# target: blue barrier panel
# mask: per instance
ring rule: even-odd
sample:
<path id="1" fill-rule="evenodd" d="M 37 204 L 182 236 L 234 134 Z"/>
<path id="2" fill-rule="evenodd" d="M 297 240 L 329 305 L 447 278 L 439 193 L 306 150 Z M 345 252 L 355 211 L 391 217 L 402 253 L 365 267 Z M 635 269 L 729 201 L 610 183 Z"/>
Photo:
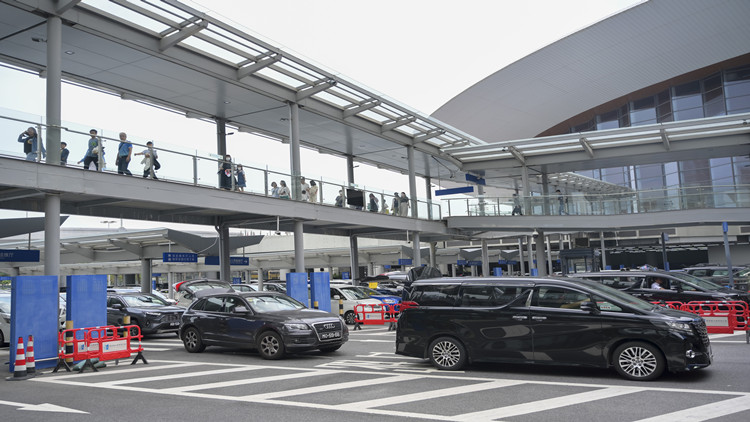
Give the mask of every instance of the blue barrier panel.
<path id="1" fill-rule="evenodd" d="M 345 280 L 350 279 L 350 272 L 344 271 L 342 272 L 341 273 L 341 278 Z"/>
<path id="2" fill-rule="evenodd" d="M 503 275 L 503 271 L 502 268 L 496 267 L 494 268 L 493 269 L 493 275 L 496 276 L 501 276 Z"/>
<path id="3" fill-rule="evenodd" d="M 107 286 L 107 275 L 72 275 L 66 277 L 67 320 L 72 320 L 75 328 L 81 328 L 103 326 L 107 325 L 107 298 L 106 294 Z"/>
<path id="4" fill-rule="evenodd" d="M 287 295 L 305 304 L 309 307 L 310 305 L 308 289 L 307 273 L 287 273 L 286 278 Z"/>
<path id="5" fill-rule="evenodd" d="M 313 272 L 310 284 L 311 294 L 310 292 L 311 304 L 317 301 L 318 303 L 318 309 L 331 312 L 330 276 L 329 272 Z"/>
<path id="6" fill-rule="evenodd" d="M 34 336 L 34 355 L 37 368 L 55 367 L 56 359 L 42 361 L 42 359 L 56 358 L 58 354 L 59 300 L 58 276 L 17 276 L 12 279 L 11 288 L 11 331 L 9 341 L 10 372 L 14 372 L 14 367 L 18 338 L 23 336 L 24 349 L 26 349 L 29 334 Z"/>
<path id="7" fill-rule="evenodd" d="M 534 268 L 530 270 L 530 275 L 533 276 L 538 276 L 538 269 Z"/>

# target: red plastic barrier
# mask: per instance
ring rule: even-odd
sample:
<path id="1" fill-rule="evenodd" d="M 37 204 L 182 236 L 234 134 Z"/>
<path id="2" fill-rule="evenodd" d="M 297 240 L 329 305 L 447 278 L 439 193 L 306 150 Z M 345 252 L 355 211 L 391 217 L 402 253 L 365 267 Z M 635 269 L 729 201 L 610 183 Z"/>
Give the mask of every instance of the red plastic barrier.
<path id="1" fill-rule="evenodd" d="M 731 334 L 735 331 L 748 331 L 748 318 L 750 318 L 750 310 L 746 302 L 738 301 L 694 301 L 684 304 L 681 308 L 681 310 L 697 314 L 705 319 L 708 333 L 718 333 Z"/>
<path id="2" fill-rule="evenodd" d="M 355 322 L 359 324 L 368 325 L 383 325 L 386 321 L 386 309 L 387 305 L 383 304 L 359 304 L 354 306 L 355 318 Z"/>
<path id="3" fill-rule="evenodd" d="M 684 304 L 683 302 L 673 301 L 653 301 L 649 303 L 667 307 L 668 307 L 672 309 L 681 310 Z"/>
<path id="4" fill-rule="evenodd" d="M 86 361 L 85 365 L 81 368 L 81 372 L 88 366 L 97 371 L 92 362 L 92 358 L 101 361 L 129 358 L 133 353 L 138 353 L 132 364 L 134 364 L 140 359 L 147 363 L 142 354 L 143 348 L 141 343 L 142 337 L 139 325 L 130 325 L 120 327 L 116 326 L 92 327 L 62 330 L 59 334 L 58 340 L 59 344 L 58 364 L 53 373 L 63 366 L 70 372 L 70 368 L 65 360 Z M 66 350 L 66 345 L 73 345 L 72 349 Z M 72 339 L 66 338 L 72 334 Z"/>

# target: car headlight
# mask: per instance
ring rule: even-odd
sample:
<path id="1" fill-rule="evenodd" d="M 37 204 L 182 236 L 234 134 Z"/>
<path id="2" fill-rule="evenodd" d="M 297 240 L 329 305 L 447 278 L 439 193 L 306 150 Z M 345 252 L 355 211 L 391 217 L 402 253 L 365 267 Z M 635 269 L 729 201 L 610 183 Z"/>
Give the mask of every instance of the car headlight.
<path id="1" fill-rule="evenodd" d="M 392 304 L 396 302 L 394 299 L 385 299 L 384 302 L 388 304 Z"/>
<path id="2" fill-rule="evenodd" d="M 666 321 L 665 323 L 669 328 L 682 331 L 691 332 L 692 332 L 692 327 L 689 323 L 673 321 Z"/>
<path id="3" fill-rule="evenodd" d="M 162 313 L 154 312 L 145 312 L 146 315 L 151 316 L 160 316 L 161 314 Z"/>
<path id="4" fill-rule="evenodd" d="M 288 324 L 284 324 L 285 329 L 289 331 L 309 331 L 310 329 L 308 325 L 303 323 L 286 323 Z"/>

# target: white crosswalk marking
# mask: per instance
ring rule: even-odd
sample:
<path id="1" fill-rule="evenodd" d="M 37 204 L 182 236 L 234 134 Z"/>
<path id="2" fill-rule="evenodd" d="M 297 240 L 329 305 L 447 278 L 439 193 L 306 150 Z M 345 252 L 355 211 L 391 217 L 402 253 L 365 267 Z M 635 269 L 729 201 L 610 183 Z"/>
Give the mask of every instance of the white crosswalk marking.
<path id="1" fill-rule="evenodd" d="M 636 422 L 697 422 L 716 419 L 725 416 L 744 411 L 750 410 L 750 397 L 742 396 L 722 401 L 686 409 L 672 413 L 659 415 L 651 418 L 641 420 Z"/>
<path id="2" fill-rule="evenodd" d="M 567 407 L 584 406 L 588 403 L 644 391 L 658 399 L 659 394 L 687 393 L 720 396 L 717 402 L 652 417 L 638 422 L 700 422 L 740 414 L 750 409 L 750 393 L 643 386 L 614 386 L 603 384 L 501 379 L 471 376 L 455 373 L 402 373 L 404 365 L 419 369 L 412 360 L 406 358 L 400 362 L 391 359 L 377 360 L 381 357 L 374 353 L 368 360 L 354 361 L 339 360 L 324 363 L 312 368 L 293 368 L 268 364 L 236 364 L 153 360 L 151 365 L 119 367 L 96 373 L 64 374 L 34 378 L 32 382 L 52 383 L 79 388 L 99 388 L 200 399 L 233 402 L 260 403 L 267 405 L 325 410 L 332 412 L 331 420 L 351 418 L 351 412 L 370 415 L 379 415 L 385 418 L 416 418 L 445 421 L 484 422 L 494 421 Z M 515 386 L 523 386 L 544 386 L 557 392 L 557 397 L 454 415 L 438 414 L 432 403 L 465 399 L 473 393 L 486 392 L 511 395 Z M 324 393 L 328 399 L 338 397 L 339 393 L 378 385 L 385 386 L 396 383 L 414 383 L 422 386 L 417 392 L 369 398 L 364 394 L 354 401 L 342 399 L 339 403 L 322 403 L 314 398 L 316 393 Z M 222 388 L 252 385 L 263 385 L 264 392 L 237 397 L 219 392 Z M 281 389 L 273 383 L 311 378 L 316 386 Z M 441 380 L 460 381 L 463 385 L 441 388 Z M 586 388 L 590 391 L 573 394 L 565 394 L 568 387 Z M 132 378 L 132 373 L 161 370 L 152 376 L 145 374 Z M 339 381 L 344 374 L 358 376 L 356 381 Z M 409 410 L 394 410 L 392 405 L 407 405 Z M 209 382 L 209 377 L 218 376 L 223 381 Z M 254 376 L 253 371 L 264 369 L 263 374 Z M 95 381 L 102 375 L 110 375 L 101 381 Z M 389 391 L 381 387 L 378 391 Z"/>
<path id="3" fill-rule="evenodd" d="M 553 409 L 561 407 L 614 397 L 645 390 L 641 388 L 621 387 L 612 387 L 603 389 L 568 395 L 547 399 L 482 411 L 463 414 L 454 416 L 456 421 L 476 422 L 493 420 Z"/>

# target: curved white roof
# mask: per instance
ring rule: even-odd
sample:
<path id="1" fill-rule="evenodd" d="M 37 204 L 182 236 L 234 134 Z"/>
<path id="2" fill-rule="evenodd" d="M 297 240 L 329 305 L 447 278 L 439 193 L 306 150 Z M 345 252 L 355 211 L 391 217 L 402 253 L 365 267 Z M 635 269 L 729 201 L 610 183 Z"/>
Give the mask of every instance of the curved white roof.
<path id="1" fill-rule="evenodd" d="M 628 9 L 558 41 L 500 70 L 464 91 L 433 113 L 436 118 L 488 142 L 530 138 L 567 119 L 594 107 L 656 83 L 750 52 L 750 0 L 651 0 Z"/>

